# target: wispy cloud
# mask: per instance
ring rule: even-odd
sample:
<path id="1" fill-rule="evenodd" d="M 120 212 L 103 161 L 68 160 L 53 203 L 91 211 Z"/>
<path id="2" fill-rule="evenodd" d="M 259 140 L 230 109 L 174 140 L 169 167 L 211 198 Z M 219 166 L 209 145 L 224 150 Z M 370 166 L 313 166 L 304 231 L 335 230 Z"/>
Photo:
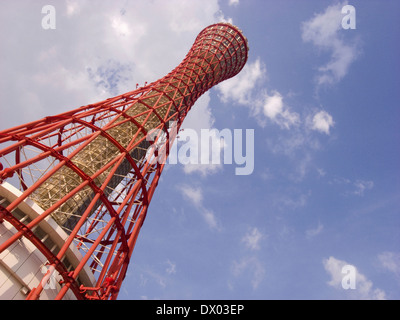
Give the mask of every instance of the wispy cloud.
<path id="1" fill-rule="evenodd" d="M 313 238 L 318 235 L 323 231 L 324 227 L 324 225 L 319 222 L 317 226 L 314 228 L 307 229 L 305 233 L 306 234 L 306 238 L 309 239 Z"/>
<path id="2" fill-rule="evenodd" d="M 239 0 L 229 0 L 229 5 L 232 6 L 237 6 L 239 4 Z"/>
<path id="3" fill-rule="evenodd" d="M 155 284 L 162 288 L 166 288 L 168 282 L 168 278 L 164 273 L 156 271 L 151 268 L 147 268 L 142 270 L 141 271 L 140 276 L 139 281 L 140 279 L 140 285 L 141 287 L 145 287 L 151 284 Z"/>
<path id="4" fill-rule="evenodd" d="M 184 130 L 189 128 L 195 130 L 199 139 L 201 136 L 201 129 L 213 129 L 215 119 L 212 114 L 210 104 L 210 96 L 208 92 L 199 98 L 195 105 L 187 116 L 182 126 L 183 131 L 179 135 L 178 141 L 174 142 L 179 144 L 183 141 L 189 150 L 197 150 L 197 155 L 190 155 L 190 159 L 196 160 L 191 163 L 184 164 L 183 169 L 186 174 L 199 174 L 204 177 L 215 173 L 222 170 L 222 164 L 214 163 L 209 159 L 205 159 L 205 154 L 201 153 L 201 149 L 199 145 L 199 140 L 192 139 L 186 140 L 185 132 Z M 207 156 L 212 159 L 216 159 L 221 156 L 221 152 L 223 149 L 223 144 L 219 144 L 213 143 Z M 211 132 L 215 134 L 212 130 Z"/>
<path id="5" fill-rule="evenodd" d="M 247 253 L 251 252 L 251 255 L 245 254 L 231 262 L 230 271 L 233 278 L 229 281 L 228 285 L 232 290 L 239 278 L 247 285 L 250 284 L 254 291 L 256 290 L 264 279 L 266 271 L 264 263 L 260 259 L 261 248 L 262 240 L 268 237 L 256 227 L 248 228 L 248 230 L 240 240 L 246 249 Z"/>
<path id="6" fill-rule="evenodd" d="M 354 183 L 355 190 L 354 190 L 353 194 L 360 196 L 363 196 L 365 191 L 367 190 L 371 190 L 372 189 L 374 185 L 373 181 L 356 180 Z"/>
<path id="7" fill-rule="evenodd" d="M 72 0 L 68 0 L 66 1 L 67 11 L 67 16 L 70 17 L 78 13 L 80 8 L 78 2 L 80 1 Z"/>
<path id="8" fill-rule="evenodd" d="M 371 190 L 372 190 L 374 186 L 374 182 L 371 180 L 365 180 L 359 179 L 353 180 L 346 178 L 341 177 L 337 177 L 333 179 L 328 183 L 335 185 L 339 185 L 346 186 L 347 184 L 346 190 L 342 193 L 347 196 L 351 195 L 360 196 L 362 197 L 366 191 Z"/>
<path id="9" fill-rule="evenodd" d="M 300 120 L 299 114 L 295 112 L 290 111 L 289 106 L 284 105 L 282 96 L 278 91 L 274 91 L 272 95 L 265 94 L 265 97 L 263 107 L 263 113 L 266 117 L 274 122 L 283 128 L 289 129 L 291 126 L 299 124 Z"/>
<path id="10" fill-rule="evenodd" d="M 341 26 L 343 16 L 341 12 L 342 7 L 348 3 L 346 2 L 336 4 L 328 7 L 323 13 L 315 14 L 314 17 L 302 24 L 302 38 L 304 42 L 310 42 L 320 50 L 330 53 L 330 62 L 318 68 L 317 85 L 334 84 L 341 80 L 347 74 L 351 64 L 356 60 L 359 52 L 358 46 L 355 41 L 344 41 L 341 32 L 345 31 Z"/>
<path id="11" fill-rule="evenodd" d="M 382 290 L 378 288 L 373 288 L 373 284 L 372 281 L 368 280 L 366 276 L 359 272 L 356 267 L 356 285 L 355 289 L 349 289 L 345 290 L 342 286 L 343 277 L 347 274 L 342 272 L 343 267 L 350 264 L 345 261 L 337 259 L 331 256 L 327 259 L 322 260 L 323 265 L 328 274 L 330 275 L 331 279 L 327 284 L 339 290 L 343 290 L 343 296 L 349 299 L 372 300 L 384 300 L 386 297 L 386 293 Z"/>
<path id="12" fill-rule="evenodd" d="M 236 76 L 218 85 L 217 89 L 220 93 L 219 98 L 225 103 L 232 102 L 249 108 L 251 114 L 261 126 L 265 126 L 267 120 L 279 125 L 282 128 L 289 129 L 290 127 L 299 123 L 300 119 L 299 115 L 291 110 L 284 102 L 284 97 L 277 90 L 273 90 L 269 95 L 267 89 L 260 86 L 267 76 L 267 72 L 265 64 L 258 58 L 253 62 L 248 62 L 241 72 Z"/>
<path id="13" fill-rule="evenodd" d="M 260 243 L 263 238 L 265 238 L 265 235 L 259 231 L 260 230 L 256 227 L 254 227 L 246 233 L 244 237 L 243 236 L 242 241 L 246 246 L 247 248 L 253 251 L 261 249 L 260 248 Z"/>
<path id="14" fill-rule="evenodd" d="M 197 207 L 202 206 L 203 199 L 203 195 L 202 190 L 200 187 L 197 188 L 186 185 L 185 186 L 181 186 L 180 189 L 184 197 L 188 199 Z"/>
<path id="15" fill-rule="evenodd" d="M 220 228 L 215 215 L 213 211 L 206 208 L 203 204 L 203 191 L 201 187 L 193 187 L 189 185 L 180 185 L 179 189 L 184 197 L 185 198 L 192 202 L 192 203 L 197 209 L 201 214 L 203 218 L 209 227 L 210 229 L 219 230 Z"/>
<path id="16" fill-rule="evenodd" d="M 313 130 L 315 130 L 328 135 L 330 134 L 330 130 L 334 125 L 333 117 L 327 112 L 322 110 L 318 112 L 313 116 L 312 121 L 310 127 Z"/>
<path id="17" fill-rule="evenodd" d="M 254 103 L 253 90 L 260 81 L 266 77 L 266 68 L 264 63 L 258 58 L 253 62 L 247 62 L 243 69 L 239 74 L 232 78 L 221 83 L 217 87 L 217 89 L 220 93 L 220 99 L 225 103 L 233 101 L 239 104 L 245 105 L 251 108 L 255 108 Z"/>
<path id="18" fill-rule="evenodd" d="M 251 285 L 254 290 L 258 288 L 258 287 L 264 279 L 266 271 L 264 266 L 258 258 L 254 256 L 250 257 L 244 257 L 237 261 L 233 261 L 232 268 L 231 270 L 233 275 L 237 278 L 238 277 L 243 277 L 247 279 L 249 278 Z"/>
<path id="19" fill-rule="evenodd" d="M 176 272 L 176 263 L 171 262 L 169 259 L 166 261 L 167 267 L 165 271 L 167 274 L 172 275 L 170 274 L 175 274 Z"/>
<path id="20" fill-rule="evenodd" d="M 386 251 L 378 255 L 379 262 L 381 263 L 382 267 L 391 272 L 399 279 L 400 279 L 400 252 L 392 252 Z"/>

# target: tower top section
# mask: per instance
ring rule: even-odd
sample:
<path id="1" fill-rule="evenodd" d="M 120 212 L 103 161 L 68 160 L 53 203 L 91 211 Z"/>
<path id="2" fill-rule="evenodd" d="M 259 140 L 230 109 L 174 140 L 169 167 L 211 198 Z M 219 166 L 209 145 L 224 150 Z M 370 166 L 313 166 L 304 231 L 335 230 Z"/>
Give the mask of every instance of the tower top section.
<path id="1" fill-rule="evenodd" d="M 210 55 L 215 54 L 220 63 L 220 71 L 218 67 L 215 71 L 221 72 L 220 77 L 222 77 L 220 81 L 225 80 L 234 76 L 239 73 L 246 63 L 248 56 L 249 47 L 247 38 L 245 37 L 240 29 L 233 25 L 228 23 L 216 23 L 218 24 L 211 25 L 202 30 L 197 37 L 191 51 L 195 51 L 197 49 L 208 52 Z"/>
<path id="2" fill-rule="evenodd" d="M 229 23 L 223 22 L 211 25 L 202 30 L 198 35 L 194 43 L 182 63 L 169 74 L 173 74 L 183 69 L 198 70 L 197 75 L 202 74 L 206 77 L 199 77 L 202 82 L 202 86 L 203 92 L 209 89 L 220 82 L 233 77 L 241 71 L 247 61 L 249 48 L 247 39 L 239 28 Z"/>

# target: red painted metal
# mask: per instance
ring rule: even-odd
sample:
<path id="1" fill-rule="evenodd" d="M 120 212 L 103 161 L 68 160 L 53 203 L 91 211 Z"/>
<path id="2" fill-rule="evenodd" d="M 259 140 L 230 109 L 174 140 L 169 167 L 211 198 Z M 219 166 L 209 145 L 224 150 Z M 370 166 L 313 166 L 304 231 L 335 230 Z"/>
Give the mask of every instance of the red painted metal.
<path id="1" fill-rule="evenodd" d="M 7 181 L 20 188 L 22 195 L 8 205 L 0 208 L 0 222 L 7 221 L 13 225 L 18 232 L 0 245 L 0 254 L 23 236 L 28 239 L 48 258 L 49 273 L 56 269 L 63 279 L 57 299 L 62 299 L 69 289 L 79 299 L 116 299 L 127 270 L 132 253 L 164 165 L 156 161 L 148 154 L 151 150 L 155 155 L 165 149 L 168 156 L 169 148 L 175 137 L 168 129 L 171 122 L 175 122 L 178 131 L 187 114 L 199 96 L 218 83 L 234 76 L 245 66 L 248 54 L 247 40 L 236 27 L 226 23 L 219 23 L 208 27 L 201 31 L 189 52 L 180 65 L 167 75 L 155 82 L 127 93 L 93 104 L 6 130 L 0 131 L 0 183 Z M 31 231 L 49 216 L 64 222 L 58 222 L 68 234 L 68 238 L 56 255 Z M 34 199 L 45 212 L 25 225 L 19 221 L 12 213 L 25 199 Z M 84 258 L 68 272 L 62 261 L 70 245 L 76 245 Z M 86 264 L 96 277 L 96 283 L 91 286 L 78 285 L 79 274 Z M 160 145 L 160 134 L 151 141 L 145 140 L 152 129 L 160 129 L 164 134 L 162 147 L 152 148 L 152 144 Z M 70 216 L 63 214 L 65 205 L 76 198 L 82 198 L 79 209 L 73 208 Z M 43 289 L 40 284 L 30 292 L 28 299 L 38 299 Z M 45 200 L 40 198 L 47 189 L 56 190 L 57 195 Z M 58 179 L 70 180 L 63 189 L 53 183 Z M 105 147 L 97 155 L 92 149 Z M 131 133 L 126 141 L 125 132 L 129 129 Z M 99 159 L 100 166 L 91 165 Z"/>

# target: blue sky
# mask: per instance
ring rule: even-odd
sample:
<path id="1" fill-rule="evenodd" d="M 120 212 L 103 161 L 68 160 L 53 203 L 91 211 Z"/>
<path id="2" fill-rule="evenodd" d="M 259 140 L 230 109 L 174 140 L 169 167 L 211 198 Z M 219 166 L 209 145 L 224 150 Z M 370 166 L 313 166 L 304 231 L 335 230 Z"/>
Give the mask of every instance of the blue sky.
<path id="1" fill-rule="evenodd" d="M 239 75 L 209 91 L 194 106 L 184 124 L 185 128 L 254 129 L 255 138 L 254 173 L 246 176 L 235 176 L 235 165 L 166 165 L 131 260 L 131 264 L 120 294 L 120 299 L 400 299 L 400 245 L 399 120 L 400 82 L 398 1 L 293 1 L 229 0 L 111 1 L 98 1 L 94 8 L 89 1 L 50 1 L 1 1 L 0 6 L 0 106 L 0 129 L 52 115 L 134 89 L 137 83 L 151 82 L 166 74 L 181 61 L 199 32 L 208 25 L 223 20 L 237 25 L 248 39 L 250 49 L 248 63 Z M 46 4 L 54 5 L 57 13 L 56 30 L 43 30 L 41 26 L 41 8 Z M 341 7 L 352 4 L 356 10 L 356 29 L 343 30 Z M 343 265 L 356 266 L 356 289 L 342 289 Z"/>

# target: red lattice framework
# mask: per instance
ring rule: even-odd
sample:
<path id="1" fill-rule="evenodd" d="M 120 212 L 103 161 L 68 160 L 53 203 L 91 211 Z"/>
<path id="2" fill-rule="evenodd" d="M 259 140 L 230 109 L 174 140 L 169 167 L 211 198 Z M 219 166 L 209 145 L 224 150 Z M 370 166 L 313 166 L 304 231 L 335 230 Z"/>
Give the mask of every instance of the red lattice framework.
<path id="1" fill-rule="evenodd" d="M 199 35 L 182 63 L 170 73 L 156 82 L 133 91 L 61 114 L 49 117 L 0 132 L 0 182 L 8 182 L 21 189 L 22 195 L 10 203 L 0 205 L 0 224 L 7 220 L 18 232 L 0 245 L 0 254 L 22 237 L 29 239 L 48 260 L 48 275 L 55 270 L 62 276 L 62 287 L 56 299 L 62 299 L 68 290 L 72 290 L 77 299 L 115 299 L 125 276 L 134 247 L 164 166 L 164 162 L 154 161 L 162 153 L 168 155 L 170 146 L 185 117 L 199 96 L 218 83 L 236 75 L 245 66 L 248 51 L 247 40 L 237 28 L 227 23 L 219 23 L 205 28 Z M 68 238 L 61 247 L 49 248 L 35 232 L 35 228 L 49 215 L 68 233 Z M 20 204 L 27 199 L 33 200 L 45 211 L 30 222 L 22 222 L 13 214 Z M 72 267 L 65 264 L 65 255 L 70 245 L 75 245 L 83 255 L 79 264 Z M 91 288 L 79 283 L 79 275 L 85 265 L 89 266 L 97 281 Z M 44 287 L 40 284 L 29 293 L 28 299 L 38 299 Z M 159 134 L 149 135 L 152 131 Z"/>

